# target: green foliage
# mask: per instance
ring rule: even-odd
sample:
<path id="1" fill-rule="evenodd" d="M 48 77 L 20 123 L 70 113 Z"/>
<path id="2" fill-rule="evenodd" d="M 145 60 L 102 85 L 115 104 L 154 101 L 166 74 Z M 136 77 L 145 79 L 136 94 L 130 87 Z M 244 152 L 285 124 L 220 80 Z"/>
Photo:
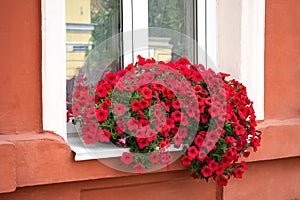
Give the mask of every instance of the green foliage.
<path id="1" fill-rule="evenodd" d="M 149 0 L 149 27 L 156 27 L 167 28 L 175 31 L 182 32 L 184 29 L 184 22 L 185 14 L 183 9 L 184 7 L 184 1 L 182 0 Z"/>
<path id="2" fill-rule="evenodd" d="M 91 0 L 91 22 L 95 25 L 94 30 L 92 33 L 92 39 L 93 45 L 96 46 L 110 37 L 115 34 L 118 34 L 120 26 L 120 1 L 118 0 Z"/>
<path id="3" fill-rule="evenodd" d="M 174 50 L 175 48 L 177 53 L 184 55 L 186 50 L 186 41 L 182 40 L 182 38 L 176 34 L 177 32 L 191 36 L 187 33 L 187 29 L 192 29 L 194 23 L 188 20 L 187 15 L 193 15 L 192 13 L 188 13 L 186 7 L 191 3 L 185 3 L 189 1 L 179 0 L 148 0 L 148 11 L 149 18 L 148 22 L 149 27 L 155 27 L 164 28 L 170 30 L 175 31 L 173 37 L 170 32 L 154 31 L 150 31 L 150 36 L 155 37 L 168 37 L 172 38 L 171 42 Z M 91 40 L 93 43 L 93 48 L 114 35 L 118 34 L 120 32 L 122 20 L 121 11 L 121 0 L 91 0 L 91 22 L 95 24 L 94 29 Z M 115 48 L 120 46 L 120 42 L 115 40 L 116 44 L 112 44 L 108 43 L 107 46 L 111 45 L 116 47 L 106 47 L 109 48 Z M 108 49 L 102 48 L 101 51 L 105 52 Z"/>

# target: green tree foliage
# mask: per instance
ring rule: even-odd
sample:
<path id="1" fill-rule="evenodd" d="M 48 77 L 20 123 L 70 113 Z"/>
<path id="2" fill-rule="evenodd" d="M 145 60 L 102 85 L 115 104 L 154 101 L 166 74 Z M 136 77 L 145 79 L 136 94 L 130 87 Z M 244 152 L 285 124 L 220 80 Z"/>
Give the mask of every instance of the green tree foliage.
<path id="1" fill-rule="evenodd" d="M 167 28 L 175 31 L 182 32 L 184 31 L 184 24 L 185 14 L 183 9 L 184 7 L 184 1 L 182 0 L 149 0 L 149 27 L 154 27 Z"/>
<path id="2" fill-rule="evenodd" d="M 120 1 L 118 0 L 91 0 L 91 21 L 94 25 L 95 23 L 94 30 L 92 33 L 92 41 L 94 45 L 95 46 L 109 38 L 115 34 L 119 34 L 120 24 Z"/>
<path id="3" fill-rule="evenodd" d="M 191 49 L 191 45 L 188 45 L 186 39 L 181 35 L 186 35 L 192 38 L 194 33 L 193 28 L 194 23 L 193 21 L 193 0 L 148 0 L 148 16 L 149 20 L 148 23 L 149 27 L 157 27 L 166 29 L 171 31 L 149 31 L 149 37 L 167 37 L 171 38 L 171 43 L 173 46 L 174 52 L 183 56 L 187 56 L 187 48 Z M 119 33 L 122 21 L 121 10 L 121 0 L 91 0 L 91 22 L 95 24 L 94 30 L 92 33 L 92 41 L 94 47 L 109 38 Z M 111 46 L 119 47 L 120 43 L 116 42 L 115 44 L 107 44 Z"/>

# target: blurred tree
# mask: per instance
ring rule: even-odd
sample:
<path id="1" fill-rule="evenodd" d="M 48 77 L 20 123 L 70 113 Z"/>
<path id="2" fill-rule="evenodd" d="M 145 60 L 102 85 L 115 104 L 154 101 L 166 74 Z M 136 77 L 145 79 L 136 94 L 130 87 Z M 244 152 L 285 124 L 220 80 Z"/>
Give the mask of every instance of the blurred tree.
<path id="1" fill-rule="evenodd" d="M 182 32 L 184 28 L 184 21 L 185 17 L 184 6 L 184 1 L 182 0 L 149 0 L 149 27 L 156 27 L 167 28 L 175 31 Z"/>
<path id="2" fill-rule="evenodd" d="M 92 34 L 92 39 L 91 39 L 94 45 L 95 46 L 109 38 L 115 34 L 118 34 L 120 29 L 120 0 L 91 0 L 91 21 L 94 25 L 95 24 L 93 33 Z"/>
<path id="3" fill-rule="evenodd" d="M 187 41 L 186 36 L 194 38 L 193 5 L 194 0 L 148 0 L 148 17 L 149 19 L 148 23 L 149 27 L 158 27 L 167 29 L 172 31 L 150 31 L 150 37 L 169 37 L 173 46 L 174 51 L 180 55 L 187 56 L 190 49 L 191 45 L 187 45 Z M 95 25 L 91 40 L 93 43 L 93 48 L 102 43 L 109 38 L 119 33 L 122 26 L 121 5 L 121 0 L 91 0 L 91 22 L 95 24 Z M 119 52 L 121 45 L 120 41 L 113 41 L 113 43 L 105 44 L 109 46 L 98 51 L 103 52 L 107 51 L 111 52 Z"/>

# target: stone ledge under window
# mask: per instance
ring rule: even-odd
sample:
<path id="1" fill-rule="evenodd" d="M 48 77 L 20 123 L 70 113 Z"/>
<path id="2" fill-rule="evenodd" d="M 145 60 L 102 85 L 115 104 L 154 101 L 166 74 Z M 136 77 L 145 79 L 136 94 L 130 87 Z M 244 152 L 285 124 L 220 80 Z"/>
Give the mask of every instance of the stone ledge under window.
<path id="1" fill-rule="evenodd" d="M 6 166 L 1 169 L 10 169 L 14 176 L 9 176 L 10 180 L 0 179 L 12 183 L 9 190 L 13 190 L 15 187 L 19 187 L 57 183 L 101 179 L 106 178 L 126 177 L 135 176 L 132 174 L 118 171 L 107 166 L 97 160 L 93 160 L 77 162 L 74 161 L 74 154 L 68 145 L 61 136 L 51 132 L 34 133 L 30 132 L 25 134 L 15 135 L 0 135 L 0 147 L 6 146 L 9 142 L 5 155 L 0 156 L 0 163 Z M 299 145 L 300 141 L 300 125 L 296 124 L 289 124 L 275 123 L 272 121 L 265 126 L 260 128 L 263 133 L 263 138 L 262 143 L 258 152 L 251 154 L 249 158 L 244 160 L 248 162 L 263 161 L 294 157 L 300 157 L 300 151 Z M 168 171 L 168 174 L 177 171 L 186 170 L 178 160 L 171 164 L 170 170 L 164 169 L 159 170 L 156 172 L 164 172 Z M 15 160 L 7 161 L 15 156 Z"/>
<path id="2" fill-rule="evenodd" d="M 16 154 L 15 145 L 11 142 L 5 141 L 1 141 L 0 139 L 0 158 L 4 158 L 3 163 L 0 159 L 0 170 L 1 168 L 0 175 L 0 193 L 7 192 L 11 192 L 15 190 L 16 189 L 17 181 L 16 177 L 17 173 L 16 166 Z"/>

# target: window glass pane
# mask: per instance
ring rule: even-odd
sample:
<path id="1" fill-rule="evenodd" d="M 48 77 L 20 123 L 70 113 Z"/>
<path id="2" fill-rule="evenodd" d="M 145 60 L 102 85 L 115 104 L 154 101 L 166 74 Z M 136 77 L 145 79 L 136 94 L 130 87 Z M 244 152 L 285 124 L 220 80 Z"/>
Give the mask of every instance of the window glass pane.
<path id="1" fill-rule="evenodd" d="M 179 56 L 184 56 L 188 57 L 192 61 L 196 61 L 194 60 L 195 50 L 194 43 L 196 27 L 195 26 L 195 8 L 196 6 L 194 0 L 148 0 L 148 5 L 149 27 L 159 27 L 157 28 L 149 28 L 149 40 L 150 56 L 155 58 L 155 59 L 167 61 L 168 60 L 175 59 Z"/>
<path id="2" fill-rule="evenodd" d="M 120 32 L 120 0 L 66 0 L 66 50 L 67 58 L 66 62 L 67 68 L 67 79 L 73 78 L 81 67 L 82 67 L 87 56 L 93 49 L 100 45 L 99 52 L 109 55 L 113 54 L 112 51 L 119 51 L 120 47 L 120 40 L 114 40 L 113 43 L 108 44 L 105 42 L 107 39 Z M 110 54 L 106 53 L 110 51 Z"/>
<path id="3" fill-rule="evenodd" d="M 87 68 L 87 66 L 98 70 L 97 73 L 102 75 L 104 70 L 111 70 L 116 71 L 120 66 L 120 43 L 119 36 L 117 39 L 106 41 L 116 34 L 120 33 L 121 24 L 120 7 L 120 0 L 66 0 L 66 63 L 67 97 L 70 101 L 74 83 L 74 77 L 78 74 L 80 74 L 83 67 Z M 99 66 L 100 63 L 104 65 Z"/>

